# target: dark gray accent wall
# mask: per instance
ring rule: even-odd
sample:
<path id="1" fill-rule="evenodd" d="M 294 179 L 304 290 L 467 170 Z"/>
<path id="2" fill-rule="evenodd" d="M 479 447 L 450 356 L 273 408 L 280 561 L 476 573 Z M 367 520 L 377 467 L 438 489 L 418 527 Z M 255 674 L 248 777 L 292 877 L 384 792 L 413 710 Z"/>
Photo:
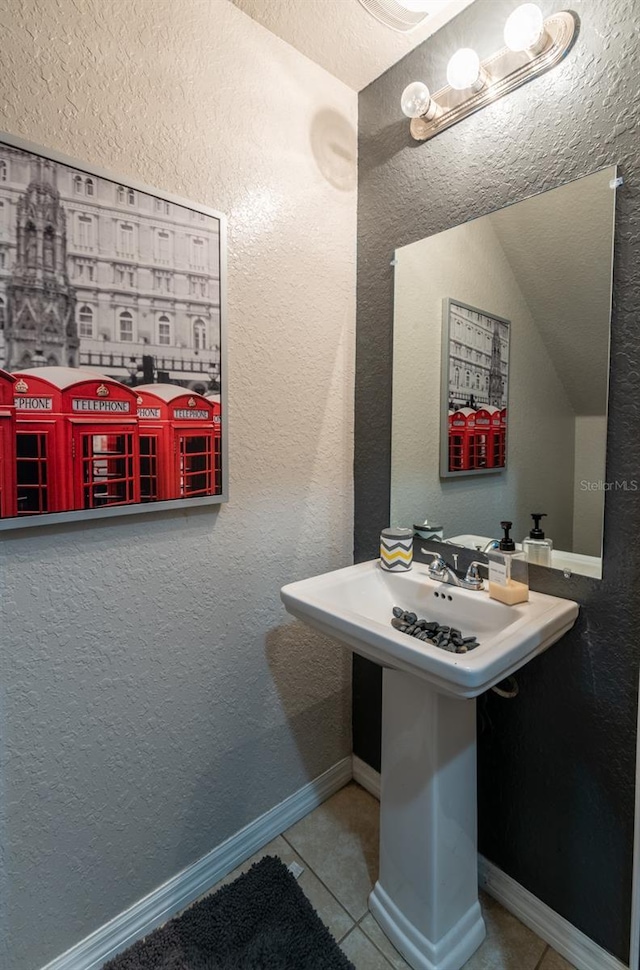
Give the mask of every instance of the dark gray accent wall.
<path id="1" fill-rule="evenodd" d="M 424 144 L 414 143 L 399 107 L 400 91 L 412 80 L 425 80 L 434 91 L 443 84 L 447 59 L 459 46 L 473 46 L 484 57 L 501 45 L 502 24 L 517 3 L 479 0 L 362 92 L 360 96 L 358 286 L 355 485 L 356 489 L 355 549 L 357 562 L 377 556 L 378 533 L 389 521 L 390 453 L 394 249 L 616 162 L 626 183 L 618 193 L 607 476 L 609 481 L 640 481 L 640 328 L 640 102 L 637 95 L 640 48 L 636 4 L 630 0 L 592 0 L 578 6 L 582 21 L 576 45 L 559 67 Z M 604 580 L 596 581 L 538 569 L 532 577 L 533 588 L 579 600 L 582 610 L 574 631 L 517 675 L 522 692 L 514 702 L 487 695 L 479 702 L 479 850 L 516 880 L 624 963 L 629 953 L 637 693 L 640 646 L 640 492 L 619 490 L 606 493 Z M 359 657 L 354 665 L 354 734 L 356 754 L 379 768 L 380 670 Z M 562 8 L 541 0 L 546 14 Z"/>

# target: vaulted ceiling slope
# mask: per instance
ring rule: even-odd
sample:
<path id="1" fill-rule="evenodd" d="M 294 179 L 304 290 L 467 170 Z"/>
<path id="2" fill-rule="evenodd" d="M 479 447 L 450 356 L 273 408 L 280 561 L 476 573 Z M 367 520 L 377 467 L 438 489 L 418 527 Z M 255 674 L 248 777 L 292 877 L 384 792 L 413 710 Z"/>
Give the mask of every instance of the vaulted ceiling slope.
<path id="1" fill-rule="evenodd" d="M 406 33 L 395 31 L 378 22 L 357 0 L 231 0 L 237 7 L 356 91 L 361 90 L 454 17 L 474 0 L 432 0 L 432 9 L 424 23 Z"/>
<path id="2" fill-rule="evenodd" d="M 611 195 L 606 189 L 607 171 L 602 171 L 594 188 L 594 175 L 572 181 L 556 191 L 544 192 L 525 202 L 499 210 L 490 216 L 492 225 L 546 348 L 576 414 L 583 415 L 606 415 L 608 390 L 608 366 L 610 322 L 612 265 L 613 206 Z M 532 360 L 531 366 L 534 371 L 538 363 Z"/>

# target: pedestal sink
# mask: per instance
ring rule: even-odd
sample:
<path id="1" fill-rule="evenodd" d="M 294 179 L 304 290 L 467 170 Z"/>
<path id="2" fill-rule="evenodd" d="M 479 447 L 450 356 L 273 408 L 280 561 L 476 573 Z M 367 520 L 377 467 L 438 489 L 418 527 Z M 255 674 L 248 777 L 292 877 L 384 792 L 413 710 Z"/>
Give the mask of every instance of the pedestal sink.
<path id="1" fill-rule="evenodd" d="M 530 602 L 510 607 L 489 599 L 487 592 L 461 589 L 431 580 L 426 565 L 415 563 L 412 571 L 399 574 L 383 571 L 377 559 L 284 586 L 280 594 L 287 610 L 308 624 L 336 638 L 360 654 L 383 665 L 383 692 L 380 863 L 378 879 L 368 901 L 376 921 L 414 970 L 459 970 L 486 936 L 477 891 L 476 754 L 475 698 L 549 647 L 574 625 L 579 609 L 574 602 L 530 591 Z M 466 654 L 454 654 L 403 634 L 389 625 L 394 605 L 476 636 L 480 646 Z"/>

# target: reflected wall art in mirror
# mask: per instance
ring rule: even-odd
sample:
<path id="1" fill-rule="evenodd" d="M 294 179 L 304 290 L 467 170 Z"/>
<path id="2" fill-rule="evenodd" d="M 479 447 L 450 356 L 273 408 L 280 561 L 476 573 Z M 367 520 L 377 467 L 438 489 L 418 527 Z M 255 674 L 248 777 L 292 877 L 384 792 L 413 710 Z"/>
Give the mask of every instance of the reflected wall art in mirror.
<path id="1" fill-rule="evenodd" d="M 499 473 L 507 466 L 506 432 L 508 415 L 509 348 L 510 321 L 485 310 L 446 298 L 443 303 L 441 398 L 441 477 L 477 474 Z"/>

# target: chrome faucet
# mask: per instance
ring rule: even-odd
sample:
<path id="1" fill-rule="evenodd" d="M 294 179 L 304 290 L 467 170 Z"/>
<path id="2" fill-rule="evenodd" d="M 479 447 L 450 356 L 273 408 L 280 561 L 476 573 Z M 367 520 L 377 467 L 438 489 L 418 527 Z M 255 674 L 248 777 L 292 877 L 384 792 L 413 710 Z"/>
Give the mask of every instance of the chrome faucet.
<path id="1" fill-rule="evenodd" d="M 487 552 L 498 548 L 500 544 L 498 539 L 491 539 L 481 550 L 479 546 L 477 551 L 481 551 L 485 555 Z"/>
<path id="2" fill-rule="evenodd" d="M 433 557 L 428 566 L 428 573 L 431 578 L 443 583 L 470 590 L 484 590 L 484 583 L 479 572 L 479 566 L 487 565 L 474 560 L 468 567 L 464 578 L 458 577 L 454 570 L 449 566 L 440 554 L 421 548 L 422 553 Z"/>

